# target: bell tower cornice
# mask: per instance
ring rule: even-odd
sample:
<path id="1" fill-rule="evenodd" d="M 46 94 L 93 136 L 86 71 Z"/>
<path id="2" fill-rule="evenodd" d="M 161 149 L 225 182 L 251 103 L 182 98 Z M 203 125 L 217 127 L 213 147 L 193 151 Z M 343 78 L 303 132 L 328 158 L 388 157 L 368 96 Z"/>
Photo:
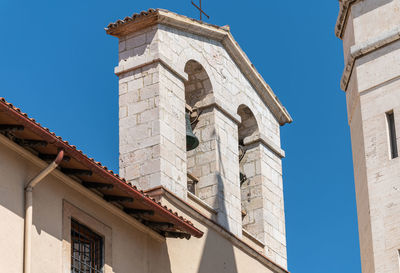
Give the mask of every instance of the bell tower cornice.
<path id="1" fill-rule="evenodd" d="M 352 46 L 348 55 L 346 59 L 346 63 L 345 68 L 342 75 L 341 84 L 341 89 L 346 92 L 348 85 L 356 60 L 364 56 L 373 52 L 374 51 L 386 46 L 400 39 L 400 26 L 392 30 L 384 33 L 374 39 L 367 40 L 366 42 Z"/>
<path id="2" fill-rule="evenodd" d="M 355 3 L 363 1 L 364 0 L 339 0 L 340 8 L 339 14 L 337 20 L 335 28 L 335 35 L 342 40 L 345 29 L 346 24 L 348 19 L 349 13 L 351 10 L 352 5 L 356 4 Z"/>

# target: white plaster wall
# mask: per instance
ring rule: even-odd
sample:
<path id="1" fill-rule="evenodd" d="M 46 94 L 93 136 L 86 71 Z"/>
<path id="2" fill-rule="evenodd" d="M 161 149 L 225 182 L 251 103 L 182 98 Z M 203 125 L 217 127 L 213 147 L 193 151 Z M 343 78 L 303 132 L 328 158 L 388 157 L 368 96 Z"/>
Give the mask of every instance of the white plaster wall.
<path id="1" fill-rule="evenodd" d="M 50 175 L 40 182 L 33 190 L 33 218 L 32 241 L 32 272 L 49 273 L 62 272 L 63 249 L 62 245 L 62 226 L 63 200 L 66 200 L 87 214 L 108 226 L 112 229 L 112 264 L 113 272 L 129 272 L 134 268 L 140 272 L 169 272 L 169 259 L 165 245 L 151 238 L 102 208 L 85 196 L 67 186 L 61 181 Z M 0 174 L 2 178 L 0 182 L 0 194 L 2 194 L 0 204 L 0 215 L 2 219 L 0 245 L 0 267 L 8 272 L 22 272 L 23 262 L 23 240 L 24 229 L 23 208 L 24 200 L 23 189 L 25 184 L 41 170 L 14 152 L 0 144 Z M 158 263 L 152 263 L 153 256 L 157 258 Z"/>
<path id="2" fill-rule="evenodd" d="M 24 191 L 23 183 L 27 181 L 28 169 L 28 165 L 16 154 L 10 153 L 8 149 L 1 145 L 0 146 L 0 172 L 1 176 L 0 183 L 0 217 L 1 221 L 0 244 L 0 268 L 7 269 L 7 272 L 14 273 L 19 273 L 23 271 L 23 257 L 24 215 L 24 205 L 23 201 Z"/>
<path id="3" fill-rule="evenodd" d="M 217 272 L 229 273 L 250 272 L 269 273 L 274 271 L 267 268 L 259 262 L 233 245 L 227 240 L 221 240 L 219 233 L 213 230 L 209 230 L 204 236 L 204 239 L 196 244 L 188 244 L 184 241 L 180 240 L 174 240 L 168 239 L 169 252 L 172 258 L 171 267 L 173 273 L 186 273 L 190 272 L 203 273 Z M 190 256 L 186 255 L 191 252 Z"/>
<path id="4" fill-rule="evenodd" d="M 109 227 L 112 234 L 112 261 L 109 265 L 114 273 L 136 272 L 153 273 L 183 272 L 189 273 L 225 272 L 234 273 L 256 272 L 265 273 L 274 272 L 245 252 L 232 244 L 230 240 L 217 231 L 195 220 L 181 211 L 179 213 L 193 222 L 196 227 L 205 232 L 203 238 L 179 239 L 167 239 L 166 242 L 158 241 L 137 229 L 109 211 L 100 206 L 84 194 L 72 188 L 51 174 L 33 189 L 33 233 L 32 244 L 33 256 L 32 273 L 53 273 L 62 272 L 63 252 L 63 201 L 66 200 L 83 213 Z M 0 144 L 0 195 L 0 215 L 3 221 L 0 227 L 0 254 L 0 267 L 8 272 L 22 272 L 23 258 L 23 191 L 24 184 L 41 170 L 36 165 L 28 161 L 4 145 Z"/>

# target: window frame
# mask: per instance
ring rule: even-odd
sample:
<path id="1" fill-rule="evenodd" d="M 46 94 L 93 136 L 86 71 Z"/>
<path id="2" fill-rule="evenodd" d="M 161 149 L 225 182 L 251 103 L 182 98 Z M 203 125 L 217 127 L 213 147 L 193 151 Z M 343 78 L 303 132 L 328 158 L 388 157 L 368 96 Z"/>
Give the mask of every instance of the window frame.
<path id="1" fill-rule="evenodd" d="M 86 227 L 92 231 L 99 236 L 103 238 L 103 247 L 102 245 L 103 253 L 103 269 L 102 273 L 112 273 L 112 229 L 108 226 L 98 220 L 82 210 L 63 199 L 63 226 L 62 231 L 63 241 L 63 272 L 71 272 L 72 256 L 71 258 L 72 248 L 71 243 L 72 219 L 77 222 Z"/>
<path id="2" fill-rule="evenodd" d="M 85 273 L 88 268 L 91 273 L 104 273 L 104 238 L 100 235 L 95 232 L 85 225 L 81 223 L 72 217 L 71 222 L 71 271 L 75 272 L 74 264 L 78 264 L 80 268 L 83 264 L 85 268 Z M 86 253 L 89 254 L 88 261 L 82 260 L 82 258 Z M 77 250 L 75 244 L 78 244 L 78 248 Z M 82 270 L 77 269 L 79 273 Z M 88 244 L 88 248 L 84 247 Z M 78 259 L 75 257 L 78 256 Z"/>
<path id="3" fill-rule="evenodd" d="M 388 146 L 390 159 L 394 159 L 398 157 L 399 157 L 398 147 L 397 143 L 396 124 L 395 120 L 394 111 L 392 110 L 387 112 L 386 113 L 387 128 L 388 134 Z"/>

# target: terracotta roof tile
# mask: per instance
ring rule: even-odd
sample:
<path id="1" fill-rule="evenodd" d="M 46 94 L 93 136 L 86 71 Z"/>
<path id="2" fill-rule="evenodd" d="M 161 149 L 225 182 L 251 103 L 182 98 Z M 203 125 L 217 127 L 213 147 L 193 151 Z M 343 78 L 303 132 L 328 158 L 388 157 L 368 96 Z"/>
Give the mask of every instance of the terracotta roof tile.
<path id="1" fill-rule="evenodd" d="M 35 132 L 39 136 L 45 137 L 52 140 L 52 144 L 57 144 L 56 141 L 59 141 L 58 146 L 65 146 L 60 148 L 64 148 L 66 153 L 72 157 L 82 156 L 76 159 L 80 162 L 87 161 L 85 165 L 95 171 L 102 172 L 105 178 L 109 178 L 110 175 L 114 180 L 111 182 L 117 183 L 120 185 L 125 185 L 135 197 L 140 196 L 142 197 L 140 201 L 144 202 L 152 208 L 163 217 L 167 218 L 181 229 L 196 237 L 200 237 L 204 234 L 194 226 L 191 222 L 174 212 L 166 206 L 162 206 L 161 202 L 158 202 L 153 198 L 146 194 L 141 190 L 139 191 L 136 186 L 133 186 L 123 178 L 116 174 L 105 166 L 84 154 L 81 150 L 77 150 L 76 145 L 71 145 L 53 132 L 42 126 L 33 118 L 29 118 L 27 114 L 21 112 L 21 110 L 5 100 L 6 99 L 0 97 L 0 114 L 7 114 L 11 115 L 13 119 L 22 123 L 30 130 Z M 73 151 L 79 153 L 74 155 Z M 5 109 L 9 111 L 1 111 Z"/>
<path id="2" fill-rule="evenodd" d="M 155 12 L 159 10 L 160 9 L 148 9 L 147 11 L 143 11 L 139 13 L 135 13 L 131 16 L 128 16 L 126 17 L 122 20 L 117 20 L 116 22 L 110 23 L 108 25 L 106 29 L 110 29 L 115 28 L 119 26 L 132 21 L 139 17 L 141 17 L 146 16 Z"/>
<path id="3" fill-rule="evenodd" d="M 155 15 L 160 12 L 165 12 L 176 15 L 183 18 L 186 18 L 192 21 L 205 25 L 213 27 L 217 29 L 221 29 L 226 31 L 230 31 L 228 26 L 224 26 L 222 27 L 204 22 L 199 20 L 182 15 L 175 13 L 165 9 L 153 9 L 151 8 L 146 11 L 142 11 L 139 13 L 135 13 L 131 15 L 133 16 L 128 16 L 121 20 L 121 19 L 118 20 L 114 22 L 109 23 L 105 29 L 108 32 L 116 29 L 117 28 L 140 19 L 154 15 Z"/>

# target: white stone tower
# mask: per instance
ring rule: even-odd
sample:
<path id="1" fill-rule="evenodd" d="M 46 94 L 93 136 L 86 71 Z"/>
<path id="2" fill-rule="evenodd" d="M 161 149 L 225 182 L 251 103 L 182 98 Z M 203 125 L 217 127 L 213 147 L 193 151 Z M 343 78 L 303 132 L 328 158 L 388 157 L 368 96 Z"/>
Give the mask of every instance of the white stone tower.
<path id="1" fill-rule="evenodd" d="M 107 33 L 119 38 L 119 64 L 114 71 L 119 78 L 120 134 L 120 174 L 128 180 L 142 189 L 165 188 L 184 200 L 193 193 L 207 205 L 217 212 L 216 222 L 222 227 L 240 238 L 244 229 L 265 245 L 265 255 L 286 269 L 286 248 L 281 159 L 285 155 L 280 146 L 280 126 L 291 121 L 290 116 L 269 87 L 255 69 L 231 35 L 229 28 L 211 25 L 163 10 L 150 10 L 126 18 L 108 26 Z M 185 111 L 193 111 L 193 128 L 200 141 L 199 147 L 191 152 L 186 151 Z M 239 162 L 239 143 L 246 152 Z M 240 172 L 247 178 L 240 181 Z M 192 192 L 188 192 L 188 181 Z"/>
<path id="2" fill-rule="evenodd" d="M 348 117 L 351 133 L 360 241 L 362 270 L 365 273 L 380 272 L 400 272 L 399 266 L 400 234 L 400 161 L 398 153 L 400 131 L 400 0 L 341 0 L 340 5 L 340 11 L 336 26 L 336 35 L 343 40 L 345 67 L 341 83 L 341 87 L 346 93 Z"/>

